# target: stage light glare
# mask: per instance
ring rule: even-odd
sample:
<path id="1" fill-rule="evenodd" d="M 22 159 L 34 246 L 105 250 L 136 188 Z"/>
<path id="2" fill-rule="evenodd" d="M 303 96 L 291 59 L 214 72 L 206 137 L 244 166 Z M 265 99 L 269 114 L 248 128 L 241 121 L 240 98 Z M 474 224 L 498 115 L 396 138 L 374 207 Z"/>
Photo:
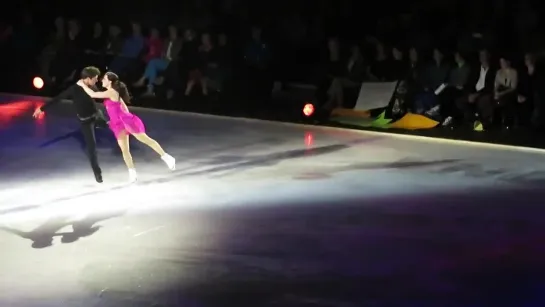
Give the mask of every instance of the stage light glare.
<path id="1" fill-rule="evenodd" d="M 314 144 L 314 134 L 311 132 L 306 132 L 304 138 L 306 147 L 312 147 Z"/>

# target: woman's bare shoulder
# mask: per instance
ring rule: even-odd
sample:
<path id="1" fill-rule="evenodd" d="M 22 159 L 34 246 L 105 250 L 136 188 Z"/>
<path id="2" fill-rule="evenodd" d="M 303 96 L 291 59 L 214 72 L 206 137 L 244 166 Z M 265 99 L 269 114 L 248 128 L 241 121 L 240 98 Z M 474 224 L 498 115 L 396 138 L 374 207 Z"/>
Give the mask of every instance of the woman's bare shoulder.
<path id="1" fill-rule="evenodd" d="M 109 93 L 109 98 L 111 101 L 118 102 L 120 101 L 119 93 L 115 90 L 113 88 L 109 88 L 108 90 L 107 88 L 108 95 Z"/>

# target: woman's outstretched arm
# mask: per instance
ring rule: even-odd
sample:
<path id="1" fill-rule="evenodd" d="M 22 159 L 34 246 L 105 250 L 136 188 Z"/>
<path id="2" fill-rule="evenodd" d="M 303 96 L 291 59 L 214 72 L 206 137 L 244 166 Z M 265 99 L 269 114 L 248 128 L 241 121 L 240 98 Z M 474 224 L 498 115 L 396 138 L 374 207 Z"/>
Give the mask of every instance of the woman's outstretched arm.
<path id="1" fill-rule="evenodd" d="M 90 88 L 82 81 L 81 80 L 77 82 L 77 85 L 81 87 L 91 98 L 98 99 L 108 99 L 111 97 L 111 93 L 108 90 L 103 92 L 96 92 L 94 91 Z"/>

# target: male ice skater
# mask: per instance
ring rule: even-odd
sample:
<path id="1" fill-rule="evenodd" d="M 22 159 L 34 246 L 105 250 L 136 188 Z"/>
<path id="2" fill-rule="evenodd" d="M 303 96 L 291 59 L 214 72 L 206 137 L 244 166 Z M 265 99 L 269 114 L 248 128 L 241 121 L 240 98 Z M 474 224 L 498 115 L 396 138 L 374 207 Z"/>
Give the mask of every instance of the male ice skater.
<path id="1" fill-rule="evenodd" d="M 60 94 L 49 101 L 40 108 L 36 109 L 33 115 L 35 117 L 40 116 L 46 109 L 62 100 L 71 98 L 75 107 L 77 116 L 81 125 L 81 130 L 86 144 L 87 152 L 96 181 L 99 183 L 103 182 L 101 170 L 98 163 L 96 149 L 95 126 L 103 127 L 107 126 L 104 116 L 97 108 L 94 100 L 79 86 L 74 84 Z M 81 72 L 80 80 L 90 87 L 94 87 L 100 73 L 99 69 L 93 66 L 84 68 Z"/>

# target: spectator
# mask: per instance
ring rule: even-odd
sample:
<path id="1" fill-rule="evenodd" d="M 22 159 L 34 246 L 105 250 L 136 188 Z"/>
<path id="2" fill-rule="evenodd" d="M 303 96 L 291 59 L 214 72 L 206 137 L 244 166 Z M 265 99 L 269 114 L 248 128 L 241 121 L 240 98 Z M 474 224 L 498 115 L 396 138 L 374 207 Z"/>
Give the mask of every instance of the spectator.
<path id="1" fill-rule="evenodd" d="M 531 118 L 531 124 L 535 127 L 539 127 L 541 124 L 541 107 L 543 87 L 541 76 L 536 69 L 536 56 L 532 53 L 526 53 L 524 61 L 526 69 L 520 73 L 517 102 L 519 103 L 519 119 L 523 121 L 521 124 L 526 124 L 527 119 Z M 527 116 L 531 114 L 531 117 Z"/>
<path id="2" fill-rule="evenodd" d="M 342 76 L 343 64 L 341 60 L 341 54 L 340 45 L 339 41 L 335 38 L 330 38 L 328 41 L 328 55 L 327 60 L 324 66 L 326 71 L 326 75 L 330 78 L 330 82 L 333 78 Z"/>
<path id="3" fill-rule="evenodd" d="M 453 116 L 457 113 L 456 100 L 466 95 L 469 88 L 469 83 L 471 70 L 465 59 L 461 53 L 457 52 L 455 55 L 455 60 L 456 66 L 451 70 L 446 84 L 446 88 L 438 95 L 439 107 L 439 111 L 443 120 L 443 126 L 448 126 L 452 124 Z"/>
<path id="4" fill-rule="evenodd" d="M 220 33 L 218 36 L 218 45 L 216 48 L 216 54 L 218 61 L 218 86 L 220 91 L 224 91 L 225 87 L 230 86 L 225 83 L 229 83 L 233 74 L 233 69 L 236 64 L 237 59 L 234 57 L 234 53 L 231 44 L 229 43 L 228 36 L 224 33 Z"/>
<path id="5" fill-rule="evenodd" d="M 105 53 L 116 56 L 120 54 L 122 50 L 123 46 L 123 40 L 121 36 L 121 29 L 116 25 L 110 25 L 109 30 L 108 36 L 105 43 Z"/>
<path id="6" fill-rule="evenodd" d="M 342 76 L 343 62 L 342 64 L 340 53 L 340 45 L 338 39 L 333 37 L 328 39 L 327 44 L 327 51 L 322 59 L 321 63 L 319 66 L 317 86 L 318 90 L 318 95 L 322 101 L 326 102 L 322 105 L 327 108 L 337 104 L 335 100 L 336 98 L 331 87 L 334 79 Z"/>
<path id="7" fill-rule="evenodd" d="M 422 92 L 422 68 L 419 60 L 418 51 L 414 48 L 409 49 L 409 58 L 408 62 L 405 61 L 400 50 L 394 47 L 393 53 L 394 61 L 394 66 L 397 66 L 396 70 L 399 71 L 398 80 L 400 81 L 398 84 L 392 100 L 387 108 L 389 118 L 398 118 L 403 115 L 412 108 L 416 95 Z"/>
<path id="8" fill-rule="evenodd" d="M 35 27 L 32 14 L 25 12 L 22 17 L 22 22 L 16 28 L 14 32 L 13 40 L 15 50 L 21 58 L 25 58 L 32 57 L 36 55 L 35 53 L 38 45 L 38 38 Z"/>
<path id="9" fill-rule="evenodd" d="M 9 24 L 3 24 L 1 28 L 0 29 L 0 39 L 1 47 L 7 47 L 7 46 L 11 40 L 13 33 L 13 26 Z"/>
<path id="10" fill-rule="evenodd" d="M 93 27 L 93 31 L 90 38 L 86 41 L 85 52 L 87 56 L 88 61 L 87 65 L 91 64 L 98 67 L 103 67 L 105 64 L 103 54 L 106 44 L 106 38 L 103 32 L 103 25 L 99 22 L 95 22 Z"/>
<path id="11" fill-rule="evenodd" d="M 185 95 L 189 96 L 194 86 L 198 83 L 201 87 L 202 93 L 204 96 L 208 96 L 209 82 L 215 80 L 218 64 L 216 56 L 214 47 L 209 33 L 203 33 L 201 37 L 201 44 L 198 49 L 199 59 L 198 66 L 190 77 L 186 86 L 186 90 Z"/>
<path id="12" fill-rule="evenodd" d="M 419 52 L 418 51 L 415 47 L 411 47 L 409 50 L 409 62 L 410 78 L 413 79 L 421 79 L 422 73 L 422 65 Z"/>
<path id="13" fill-rule="evenodd" d="M 456 101 L 457 108 L 466 121 L 474 121 L 473 117 L 476 111 L 476 102 L 482 98 L 489 99 L 493 93 L 495 76 L 495 71 L 490 64 L 490 53 L 486 50 L 481 50 L 479 53 L 479 60 L 480 64 L 478 69 L 473 70 L 473 76 L 470 81 L 471 87 L 468 94 L 461 97 Z"/>
<path id="14" fill-rule="evenodd" d="M 54 41 L 61 43 L 65 40 L 67 32 L 66 31 L 66 23 L 65 19 L 61 16 L 56 18 L 54 23 L 55 25 L 55 29 L 53 33 L 54 39 Z"/>
<path id="15" fill-rule="evenodd" d="M 202 43 L 199 49 L 201 59 L 201 63 L 204 76 L 203 81 L 203 94 L 208 96 L 208 89 L 213 89 L 221 92 L 221 80 L 219 68 L 220 68 L 220 60 L 218 50 L 212 41 L 212 36 L 208 33 L 203 33 L 202 38 Z"/>
<path id="16" fill-rule="evenodd" d="M 392 62 L 391 64 L 392 78 L 394 81 L 401 80 L 405 80 L 409 71 L 409 67 L 404 54 L 401 47 L 397 46 L 397 47 L 392 48 Z"/>
<path id="17" fill-rule="evenodd" d="M 450 67 L 444 59 L 444 53 L 439 48 L 435 48 L 433 52 L 433 62 L 425 69 L 424 78 L 424 92 L 418 95 L 417 95 L 415 103 L 416 112 L 420 114 L 429 111 L 437 105 L 436 94 L 439 94 L 449 75 Z"/>
<path id="18" fill-rule="evenodd" d="M 386 54 L 386 49 L 383 43 L 379 41 L 375 41 L 375 58 L 371 65 L 370 70 L 370 74 L 373 81 L 392 81 L 393 77 L 392 76 L 392 71 L 391 60 L 390 62 L 387 52 Z"/>
<path id="19" fill-rule="evenodd" d="M 407 90 L 407 94 L 405 102 L 412 104 L 416 98 L 417 94 L 421 93 L 424 89 L 424 74 L 425 70 L 422 63 L 420 59 L 418 50 L 414 47 L 409 49 L 409 62 L 408 67 L 407 82 L 406 86 Z"/>
<path id="20" fill-rule="evenodd" d="M 270 61 L 272 56 L 269 45 L 263 41 L 261 28 L 257 27 L 253 27 L 251 31 L 251 41 L 246 46 L 244 52 L 244 57 L 248 71 L 248 76 L 252 84 L 250 90 L 255 96 L 254 98 L 259 99 L 270 93 L 270 87 L 268 74 Z"/>
<path id="21" fill-rule="evenodd" d="M 195 31 L 191 29 L 187 29 L 184 33 L 184 40 L 182 50 L 181 63 L 181 67 L 180 71 L 187 76 L 187 82 L 185 88 L 185 93 L 187 97 L 188 93 L 188 84 L 192 79 L 195 83 L 201 76 L 199 61 L 199 42 L 195 39 L 196 35 Z"/>
<path id="22" fill-rule="evenodd" d="M 493 123 L 494 113 L 497 108 L 500 108 L 502 112 L 502 118 L 503 124 L 511 124 L 505 121 L 511 118 L 517 112 L 517 98 L 518 74 L 516 70 L 512 67 L 511 62 L 506 56 L 500 58 L 500 69 L 496 72 L 493 95 L 483 97 L 478 100 L 477 105 L 481 118 L 481 122 L 485 127 Z"/>
<path id="23" fill-rule="evenodd" d="M 146 53 L 144 57 L 144 62 L 148 63 L 152 60 L 161 58 L 163 50 L 163 40 L 161 39 L 159 30 L 156 28 L 152 28 L 149 37 L 146 39 L 145 44 L 147 52 Z"/>
<path id="24" fill-rule="evenodd" d="M 263 41 L 262 36 L 262 30 L 257 27 L 253 27 L 251 34 L 251 41 L 247 45 L 244 52 L 244 57 L 248 66 L 253 69 L 260 70 L 267 68 L 271 56 L 269 46 Z"/>
<path id="25" fill-rule="evenodd" d="M 95 22 L 93 27 L 93 31 L 91 36 L 87 42 L 86 51 L 86 53 L 91 54 L 99 54 L 103 52 L 106 45 L 106 37 L 105 37 L 102 24 L 99 22 Z"/>
<path id="26" fill-rule="evenodd" d="M 359 92 L 358 90 L 366 75 L 367 70 L 360 47 L 356 45 L 351 48 L 351 55 L 348 60 L 347 64 L 340 76 L 334 78 L 328 91 L 329 99 L 325 107 L 327 109 L 344 106 L 345 102 L 345 98 L 344 93 L 348 90 Z"/>
<path id="27" fill-rule="evenodd" d="M 40 72 L 42 76 L 45 80 L 50 81 L 51 79 L 51 71 L 50 71 L 52 63 L 54 60 L 58 51 L 62 46 L 66 38 L 66 25 L 65 21 L 63 17 L 57 17 L 54 22 L 55 30 L 51 34 L 48 41 L 46 47 L 42 51 L 39 58 Z"/>
<path id="28" fill-rule="evenodd" d="M 433 49 L 433 60 L 432 64 L 427 67 L 425 74 L 425 88 L 427 91 L 434 92 L 442 86 L 447 80 L 450 71 L 450 67 L 446 61 L 444 53 L 438 48 Z"/>
<path id="29" fill-rule="evenodd" d="M 14 54 L 17 59 L 24 59 L 24 61 L 18 61 L 17 67 L 14 73 L 15 79 L 20 78 L 28 78 L 27 75 L 33 68 L 34 60 L 37 55 L 36 51 L 38 50 L 38 34 L 35 26 L 33 22 L 33 16 L 29 13 L 25 13 L 22 17 L 22 22 L 14 29 L 12 40 L 12 46 Z"/>
<path id="30" fill-rule="evenodd" d="M 165 71 L 169 66 L 172 61 L 176 61 L 181 50 L 182 46 L 182 42 L 178 35 L 178 30 L 176 26 L 169 26 L 169 36 L 163 46 L 162 56 L 151 60 L 147 63 L 144 74 L 135 84 L 136 87 L 143 86 L 146 80 L 148 82 L 146 95 L 153 95 L 154 85 L 157 79 L 159 73 Z"/>
<path id="31" fill-rule="evenodd" d="M 119 74 L 123 73 L 129 65 L 134 63 L 140 56 L 143 50 L 145 44 L 145 40 L 142 33 L 141 25 L 137 23 L 133 22 L 131 25 L 132 31 L 132 35 L 123 41 L 123 46 L 119 55 L 115 57 L 110 66 L 111 70 Z"/>
<path id="32" fill-rule="evenodd" d="M 231 44 L 229 43 L 227 35 L 224 33 L 220 33 L 218 36 L 218 40 L 217 53 L 219 65 L 223 76 L 229 75 L 235 60 Z"/>
<path id="33" fill-rule="evenodd" d="M 58 86 L 62 86 L 63 84 L 72 80 L 76 71 L 79 67 L 81 63 L 81 58 L 83 51 L 80 36 L 80 28 L 78 20 L 70 20 L 68 23 L 68 34 L 66 39 L 58 51 L 55 59 L 52 65 L 52 81 L 56 83 Z"/>
<path id="34" fill-rule="evenodd" d="M 13 26 L 10 24 L 3 24 L 0 30 L 0 62 L 6 71 L 12 71 L 16 69 L 18 64 L 13 60 L 16 55 L 13 51 L 12 47 L 13 37 Z M 8 80 L 4 80 L 1 85 L 8 89 L 13 88 L 19 86 L 20 80 L 12 78 L 8 78 Z"/>

